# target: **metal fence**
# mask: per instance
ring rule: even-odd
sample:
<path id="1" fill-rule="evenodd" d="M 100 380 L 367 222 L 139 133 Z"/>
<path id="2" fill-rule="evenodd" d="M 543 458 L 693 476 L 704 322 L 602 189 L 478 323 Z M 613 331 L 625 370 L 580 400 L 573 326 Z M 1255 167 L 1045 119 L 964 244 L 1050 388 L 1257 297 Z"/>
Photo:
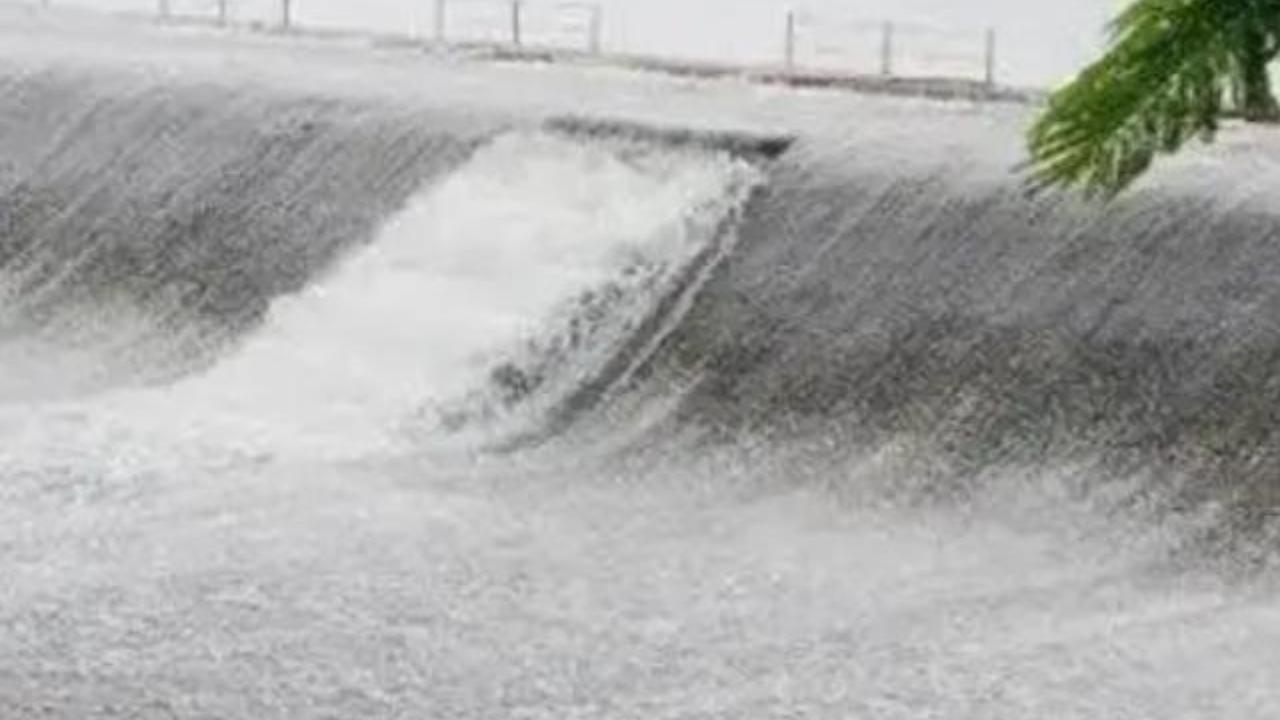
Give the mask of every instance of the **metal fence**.
<path id="1" fill-rule="evenodd" d="M 434 0 L 433 39 L 439 43 L 472 43 L 507 44 L 516 47 L 540 47 L 575 49 L 597 54 L 603 50 L 603 10 L 600 5 L 588 2 L 538 2 L 534 0 Z"/>
<path id="2" fill-rule="evenodd" d="M 537 0 L 421 0 L 431 4 L 430 34 L 408 28 L 405 34 L 413 38 L 460 45 L 479 44 L 563 49 L 594 53 L 603 52 L 603 10 L 597 3 L 580 1 L 560 2 Z M 155 0 L 154 13 L 158 19 L 173 22 L 209 22 L 226 26 L 248 24 L 290 30 L 309 28 L 306 18 L 299 18 L 295 0 L 271 0 L 267 3 L 241 0 Z M 59 0 L 41 0 L 46 6 Z M 325 29 L 332 29 L 332 23 L 325 23 Z M 135 13 L 141 8 L 129 8 Z"/>
<path id="3" fill-rule="evenodd" d="M 783 67 L 790 72 L 819 71 L 839 71 L 862 75 L 879 75 L 889 77 L 932 77 L 980 80 L 991 86 L 997 82 L 997 34 L 994 28 L 959 29 L 918 22 L 867 19 L 833 14 L 792 10 L 787 12 L 783 24 Z"/>
<path id="4" fill-rule="evenodd" d="M 917 22 L 869 19 L 833 11 L 798 8 L 784 11 L 777 19 L 779 46 L 772 62 L 764 57 L 761 63 L 788 73 L 955 79 L 982 82 L 994 87 L 998 79 L 997 34 L 993 28 L 960 29 Z M 591 0 L 416 0 L 416 11 L 422 16 L 402 33 L 412 39 L 446 45 L 486 45 L 525 49 L 555 49 L 592 54 L 608 52 L 605 39 L 605 7 Z M 288 30 L 313 29 L 310 17 L 298 18 L 296 0 L 111 0 L 102 4 L 118 9 L 125 5 L 130 12 L 148 12 L 170 22 L 192 21 L 228 25 L 250 25 Z M 83 5 L 86 0 L 31 0 L 45 6 L 63 3 Z M 627 56 L 645 56 L 643 49 L 628 48 Z M 333 30 L 333 21 L 326 21 L 323 28 Z"/>

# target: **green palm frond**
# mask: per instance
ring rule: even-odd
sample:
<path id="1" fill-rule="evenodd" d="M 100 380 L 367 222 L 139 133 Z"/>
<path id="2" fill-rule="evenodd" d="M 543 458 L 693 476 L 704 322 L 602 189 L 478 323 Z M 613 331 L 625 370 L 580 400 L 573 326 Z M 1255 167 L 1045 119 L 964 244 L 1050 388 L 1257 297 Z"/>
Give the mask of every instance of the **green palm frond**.
<path id="1" fill-rule="evenodd" d="M 1280 19 L 1276 0 L 1138 0 L 1113 22 L 1110 52 L 1083 71 L 1077 79 L 1051 97 L 1046 111 L 1029 133 L 1035 181 L 1039 185 L 1082 185 L 1088 193 L 1111 196 L 1120 192 L 1146 171 L 1159 154 L 1175 152 L 1192 138 L 1212 139 L 1225 110 L 1225 98 L 1240 96 L 1250 77 L 1248 70 L 1260 70 L 1265 83 L 1265 64 L 1252 63 L 1250 53 L 1274 57 Z"/>

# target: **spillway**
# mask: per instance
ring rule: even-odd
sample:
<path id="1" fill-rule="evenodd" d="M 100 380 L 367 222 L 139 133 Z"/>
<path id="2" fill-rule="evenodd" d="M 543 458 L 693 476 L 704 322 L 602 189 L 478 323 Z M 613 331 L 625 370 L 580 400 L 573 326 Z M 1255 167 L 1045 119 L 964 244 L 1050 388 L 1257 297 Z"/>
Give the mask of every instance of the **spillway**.
<path id="1" fill-rule="evenodd" d="M 1280 318 L 1280 147 L 1264 133 L 1230 130 L 1220 144 L 1166 164 L 1132 196 L 1104 207 L 1064 194 L 1028 194 L 1017 167 L 1029 107 L 933 103 L 642 77 L 607 70 L 485 65 L 299 38 L 243 37 L 8 9 L 0 13 L 0 597 L 0 718 L 1080 718 L 1268 718 L 1280 711 L 1280 614 L 1275 586 Z"/>

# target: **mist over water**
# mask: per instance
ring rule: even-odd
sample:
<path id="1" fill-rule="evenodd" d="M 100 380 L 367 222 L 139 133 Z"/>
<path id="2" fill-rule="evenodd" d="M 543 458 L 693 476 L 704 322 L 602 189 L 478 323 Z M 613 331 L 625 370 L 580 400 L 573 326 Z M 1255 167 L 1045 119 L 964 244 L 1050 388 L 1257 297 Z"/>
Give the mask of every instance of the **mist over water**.
<path id="1" fill-rule="evenodd" d="M 1275 375 L 1280 290 L 1272 147 L 1242 144 L 1171 169 L 1127 203 L 1103 210 L 1066 197 L 1027 198 L 1007 169 L 1022 118 L 892 103 L 842 106 L 839 134 L 795 121 L 795 144 L 777 159 L 750 152 L 751 140 L 624 124 L 546 123 L 547 112 L 476 110 L 443 84 L 430 101 L 211 81 L 130 69 L 42 66 L 19 56 L 0 73 L 0 567 L 0 716 L 7 718 L 1005 718 L 1268 718 L 1280 710 L 1280 630 L 1274 573 Z M 715 95 L 713 85 L 660 90 L 612 80 L 647 104 Z M 472 74 L 466 93 L 513 91 L 512 76 Z M 552 112 L 581 115 L 585 105 L 547 91 Z M 522 82 L 555 86 L 555 76 L 529 73 Z"/>

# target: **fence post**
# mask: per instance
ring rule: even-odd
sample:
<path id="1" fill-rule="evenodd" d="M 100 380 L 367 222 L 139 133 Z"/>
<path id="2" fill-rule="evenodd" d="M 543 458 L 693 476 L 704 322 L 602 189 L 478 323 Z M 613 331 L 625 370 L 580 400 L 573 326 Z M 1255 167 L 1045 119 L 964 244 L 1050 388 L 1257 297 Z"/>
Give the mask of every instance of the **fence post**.
<path id="1" fill-rule="evenodd" d="M 229 17 L 229 8 L 228 6 L 229 0 L 218 0 L 218 5 L 217 9 L 218 13 L 218 24 L 225 27 L 228 23 Z"/>
<path id="2" fill-rule="evenodd" d="M 880 70 L 882 75 L 888 77 L 893 75 L 894 69 L 893 63 L 894 55 L 894 24 L 890 21 L 885 21 L 882 27 L 881 50 L 881 65 Z"/>
<path id="3" fill-rule="evenodd" d="M 994 89 L 997 81 L 997 66 L 996 62 L 997 50 L 997 34 L 995 28 L 987 28 L 985 38 L 985 70 L 984 81 L 988 89 Z"/>
<path id="4" fill-rule="evenodd" d="M 785 25 L 785 36 L 784 47 L 785 69 L 789 72 L 793 71 L 795 66 L 796 34 L 795 14 L 793 10 L 789 9 L 786 14 Z"/>
<path id="5" fill-rule="evenodd" d="M 447 0 L 435 0 L 434 29 L 434 36 L 437 43 L 443 44 L 446 40 L 446 24 Z"/>
<path id="6" fill-rule="evenodd" d="M 290 30 L 292 26 L 292 0 L 281 0 L 281 29 L 286 32 Z"/>
<path id="7" fill-rule="evenodd" d="M 593 55 L 599 55 L 602 50 L 603 8 L 600 4 L 595 4 L 590 7 L 589 32 L 589 52 Z"/>
<path id="8" fill-rule="evenodd" d="M 521 0 L 511 0 L 511 36 L 512 44 L 517 48 L 522 47 L 521 18 Z"/>
<path id="9" fill-rule="evenodd" d="M 171 9 L 169 0 L 158 0 L 157 12 L 160 19 L 165 20 L 169 19 L 171 15 Z"/>

